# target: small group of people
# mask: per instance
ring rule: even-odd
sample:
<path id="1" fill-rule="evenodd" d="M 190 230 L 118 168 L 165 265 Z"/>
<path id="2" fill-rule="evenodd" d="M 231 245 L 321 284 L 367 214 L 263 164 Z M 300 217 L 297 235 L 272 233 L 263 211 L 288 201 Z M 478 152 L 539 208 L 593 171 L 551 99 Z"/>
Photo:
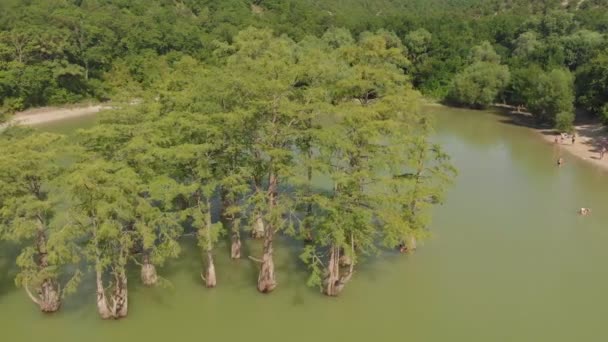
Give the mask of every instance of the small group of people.
<path id="1" fill-rule="evenodd" d="M 572 146 L 576 143 L 576 134 L 574 134 L 570 135 L 566 133 L 560 133 L 559 138 L 556 134 L 554 141 L 556 145 L 559 145 L 561 140 L 561 144 L 564 144 L 567 139 L 570 138 Z M 599 159 L 602 161 L 607 151 L 608 152 L 606 145 L 607 145 L 606 141 L 603 141 L 599 150 Z M 563 165 L 563 158 L 560 157 L 557 162 L 558 167 L 559 166 Z"/>
<path id="2" fill-rule="evenodd" d="M 558 140 L 558 136 L 555 136 L 555 141 L 554 139 L 555 144 L 559 144 L 561 139 L 561 144 L 564 144 L 566 140 L 570 137 L 571 140 L 571 144 L 574 145 L 576 141 L 576 134 L 573 134 L 570 136 L 566 133 L 560 133 L 560 136 Z"/>

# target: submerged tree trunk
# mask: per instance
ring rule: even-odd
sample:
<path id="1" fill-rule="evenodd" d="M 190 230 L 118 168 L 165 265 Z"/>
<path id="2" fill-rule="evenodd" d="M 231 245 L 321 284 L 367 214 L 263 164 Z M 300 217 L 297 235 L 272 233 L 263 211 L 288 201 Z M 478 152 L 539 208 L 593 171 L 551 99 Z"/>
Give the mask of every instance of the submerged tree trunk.
<path id="1" fill-rule="evenodd" d="M 310 220 L 312 217 L 313 205 L 309 202 L 306 207 L 305 222 L 303 226 L 303 236 L 304 242 L 309 243 L 313 242 L 312 226 L 311 225 Z M 307 194 L 309 197 L 312 193 L 312 182 L 313 170 L 312 166 L 308 166 L 307 171 Z M 309 141 L 307 144 L 307 157 L 309 161 L 312 159 L 312 151 L 311 144 Z M 311 124 L 309 121 L 308 125 L 311 126 Z"/>
<path id="2" fill-rule="evenodd" d="M 208 288 L 212 288 L 216 287 L 217 283 L 217 281 L 214 263 L 213 259 L 213 255 L 211 251 L 207 251 L 207 265 L 205 273 L 205 275 L 203 278 L 205 282 L 205 286 Z"/>
<path id="3" fill-rule="evenodd" d="M 221 190 L 222 208 L 220 216 L 222 220 L 226 227 L 231 226 L 231 259 L 240 259 L 241 255 L 241 248 L 240 231 L 239 222 L 236 216 L 239 215 L 233 212 L 229 213 L 227 209 L 234 205 L 233 199 L 231 200 L 227 191 L 223 187 Z"/>
<path id="4" fill-rule="evenodd" d="M 258 239 L 263 238 L 265 234 L 264 235 L 265 229 L 265 225 L 261 213 L 256 213 L 255 215 L 253 227 L 252 232 L 252 237 Z"/>
<path id="5" fill-rule="evenodd" d="M 98 270 L 96 273 L 97 295 L 97 303 L 98 311 L 102 319 L 119 319 L 127 316 L 128 312 L 128 301 L 127 278 L 124 271 L 116 271 L 114 274 L 114 279 L 113 290 L 109 296 L 106 293 L 103 283 L 103 277 L 102 272 Z"/>
<path id="6" fill-rule="evenodd" d="M 234 259 L 240 259 L 241 257 L 241 244 L 240 235 L 238 231 L 238 228 L 233 228 L 232 236 L 231 241 L 232 239 L 231 246 L 231 258 Z"/>
<path id="7" fill-rule="evenodd" d="M 258 278 L 258 290 L 263 293 L 268 293 L 272 291 L 276 288 L 277 284 L 274 271 L 273 250 L 272 241 L 272 237 L 268 232 L 264 242 L 264 252 L 262 260 L 260 272 Z"/>
<path id="8" fill-rule="evenodd" d="M 329 296 L 337 296 L 341 293 L 345 286 L 351 279 L 354 272 L 354 262 L 350 260 L 349 268 L 345 274 L 341 275 L 340 264 L 340 248 L 332 244 L 330 248 L 330 257 L 327 269 L 327 275 L 324 284 L 324 293 Z M 351 251 L 354 256 L 354 242 L 351 234 Z"/>
<path id="9" fill-rule="evenodd" d="M 339 263 L 340 267 L 349 267 L 352 263 L 352 258 L 348 255 L 345 253 L 343 248 L 340 248 L 340 254 Z"/>
<path id="10" fill-rule="evenodd" d="M 96 273 L 97 298 L 97 303 L 98 311 L 102 319 L 108 319 L 113 318 L 113 315 L 108 304 L 107 298 L 105 292 L 104 286 L 103 285 L 102 272 L 98 270 Z"/>
<path id="11" fill-rule="evenodd" d="M 142 281 L 145 286 L 152 286 L 156 285 L 158 281 L 158 277 L 155 266 L 151 263 L 150 262 L 149 257 L 147 254 L 144 256 L 144 260 L 143 263 L 141 267 L 141 277 Z"/>
<path id="12" fill-rule="evenodd" d="M 263 293 L 268 293 L 272 291 L 276 288 L 277 284 L 275 276 L 274 262 L 273 259 L 273 244 L 274 228 L 272 224 L 268 224 L 264 232 L 264 245 L 262 261 L 260 271 L 258 278 L 258 290 Z M 275 174 L 271 173 L 269 178 L 268 199 L 268 204 L 271 210 L 275 207 L 277 199 L 278 180 Z"/>
<path id="13" fill-rule="evenodd" d="M 214 263 L 213 256 L 213 244 L 211 238 L 212 223 L 211 222 L 211 206 L 210 201 L 207 197 L 206 202 L 206 227 L 205 231 L 206 237 L 205 236 L 206 244 L 207 264 L 206 269 L 204 273 L 203 279 L 207 288 L 213 288 L 217 285 L 217 281 Z"/>
<path id="14" fill-rule="evenodd" d="M 59 284 L 55 278 L 45 278 L 37 289 L 37 297 L 31 293 L 27 283 L 24 286 L 28 295 L 39 307 L 42 312 L 51 313 L 58 311 L 61 305 L 61 293 Z M 46 235 L 44 231 L 44 227 L 41 222 L 37 237 L 36 245 L 37 251 L 37 262 L 39 271 L 43 270 L 49 266 L 48 261 L 48 256 L 46 246 Z"/>

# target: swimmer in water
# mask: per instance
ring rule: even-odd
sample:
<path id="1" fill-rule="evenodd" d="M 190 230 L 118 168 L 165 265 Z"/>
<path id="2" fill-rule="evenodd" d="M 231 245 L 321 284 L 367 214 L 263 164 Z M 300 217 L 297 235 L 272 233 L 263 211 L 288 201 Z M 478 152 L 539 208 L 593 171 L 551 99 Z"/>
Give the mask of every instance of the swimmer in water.
<path id="1" fill-rule="evenodd" d="M 557 161 L 557 165 L 561 167 L 563 164 L 564 163 L 563 158 L 560 157 Z"/>
<path id="2" fill-rule="evenodd" d="M 581 208 L 578 213 L 583 216 L 586 216 L 591 213 L 591 209 L 587 208 Z"/>

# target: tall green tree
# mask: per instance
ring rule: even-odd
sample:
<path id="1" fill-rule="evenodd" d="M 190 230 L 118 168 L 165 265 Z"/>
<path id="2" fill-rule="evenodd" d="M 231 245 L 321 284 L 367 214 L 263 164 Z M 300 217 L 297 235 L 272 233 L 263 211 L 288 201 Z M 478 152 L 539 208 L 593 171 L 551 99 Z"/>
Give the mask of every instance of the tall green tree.
<path id="1" fill-rule="evenodd" d="M 574 119 L 574 87 L 572 74 L 567 69 L 556 69 L 546 72 L 536 66 L 518 70 L 513 77 L 513 87 L 520 100 L 537 119 L 540 122 L 548 123 L 559 126 L 560 129 L 569 130 Z"/>
<path id="2" fill-rule="evenodd" d="M 607 123 L 608 121 L 608 56 L 606 52 L 601 53 L 589 63 L 585 64 L 577 71 L 576 78 L 577 103 L 588 111 L 598 116 Z"/>
<path id="3" fill-rule="evenodd" d="M 489 42 L 483 42 L 482 44 L 474 47 L 471 52 L 470 57 L 471 64 L 454 78 L 448 98 L 453 101 L 459 104 L 470 106 L 474 108 L 484 108 L 492 104 L 508 85 L 510 80 L 510 73 L 508 67 L 500 64 L 500 57 Z"/>
<path id="4" fill-rule="evenodd" d="M 148 211 L 146 201 L 141 200 L 139 194 L 142 189 L 138 175 L 124 164 L 89 158 L 74 165 L 65 179 L 68 192 L 71 198 L 70 219 L 69 225 L 78 227 L 82 241 L 86 241 L 83 247 L 84 254 L 95 270 L 97 305 L 98 311 L 102 319 L 118 319 L 128 316 L 128 306 L 127 267 L 137 236 L 137 226 L 146 222 L 141 222 L 143 214 Z"/>
<path id="5" fill-rule="evenodd" d="M 0 133 L 0 148 L 3 152 L 0 157 L 0 231 L 9 239 L 18 243 L 22 247 L 16 262 L 20 270 L 15 280 L 16 284 L 24 288 L 32 301 L 44 312 L 54 312 L 60 309 L 62 298 L 67 294 L 74 291 L 80 277 L 80 272 L 70 274 L 66 271 L 67 266 L 78 262 L 75 232 L 69 229 L 62 230 L 58 219 L 61 199 L 59 185 L 53 181 L 63 172 L 59 164 L 63 141 L 61 136 L 47 133 L 21 132 L 22 128 L 11 128 L 11 132 Z M 65 284 L 65 275 L 68 280 Z"/>

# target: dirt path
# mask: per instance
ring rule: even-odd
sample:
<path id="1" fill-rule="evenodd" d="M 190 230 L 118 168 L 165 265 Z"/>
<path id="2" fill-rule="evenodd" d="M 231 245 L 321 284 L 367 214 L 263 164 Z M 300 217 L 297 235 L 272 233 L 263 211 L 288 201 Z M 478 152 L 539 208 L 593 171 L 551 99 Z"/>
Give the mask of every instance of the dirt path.
<path id="1" fill-rule="evenodd" d="M 33 125 L 56 121 L 95 114 L 103 110 L 111 109 L 111 106 L 102 104 L 96 104 L 82 107 L 64 108 L 46 107 L 33 109 L 22 112 L 16 113 L 6 125 L 0 125 L 0 128 L 4 127 L 8 124 L 12 124 Z"/>

